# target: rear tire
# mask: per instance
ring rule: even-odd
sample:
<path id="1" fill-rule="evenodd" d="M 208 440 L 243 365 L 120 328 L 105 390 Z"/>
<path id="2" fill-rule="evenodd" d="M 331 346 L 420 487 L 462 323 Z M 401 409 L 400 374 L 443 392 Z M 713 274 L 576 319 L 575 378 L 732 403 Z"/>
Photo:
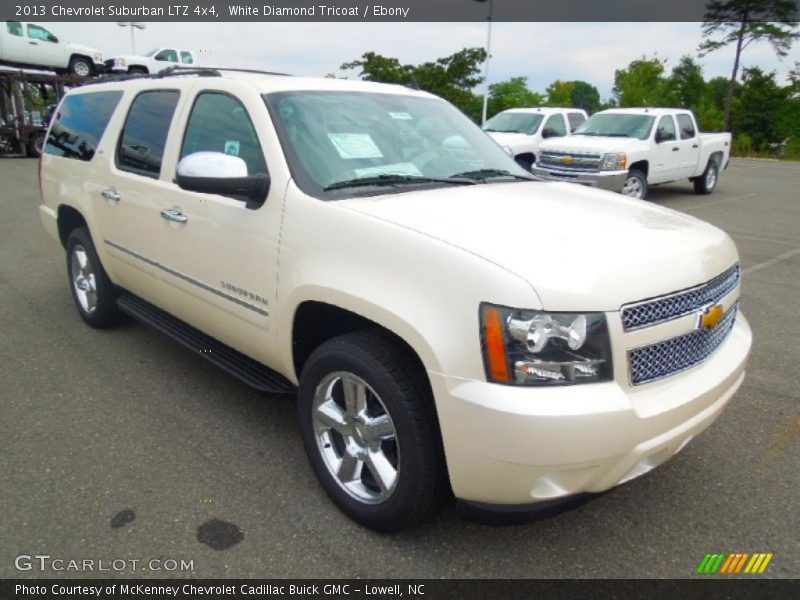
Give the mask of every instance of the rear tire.
<path id="1" fill-rule="evenodd" d="M 298 415 L 303 442 L 314 472 L 330 499 L 346 514 L 358 523 L 377 531 L 394 532 L 413 527 L 437 511 L 450 491 L 436 413 L 425 373 L 405 347 L 391 336 L 380 331 L 368 330 L 339 336 L 324 343 L 311 354 L 302 371 L 298 393 Z"/>
<path id="2" fill-rule="evenodd" d="M 91 327 L 100 329 L 115 325 L 122 317 L 116 303 L 116 289 L 108 277 L 98 257 L 88 229 L 84 227 L 79 227 L 72 230 L 67 241 L 67 269 L 71 292 L 80 316 Z"/>
<path id="3" fill-rule="evenodd" d="M 701 176 L 693 180 L 694 189 L 695 193 L 703 195 L 711 194 L 715 189 L 717 185 L 719 177 L 719 168 L 714 160 L 710 160 L 705 170 Z"/>
<path id="4" fill-rule="evenodd" d="M 45 132 L 38 132 L 31 135 L 28 140 L 26 147 L 28 157 L 39 158 L 43 152 L 45 140 Z"/>

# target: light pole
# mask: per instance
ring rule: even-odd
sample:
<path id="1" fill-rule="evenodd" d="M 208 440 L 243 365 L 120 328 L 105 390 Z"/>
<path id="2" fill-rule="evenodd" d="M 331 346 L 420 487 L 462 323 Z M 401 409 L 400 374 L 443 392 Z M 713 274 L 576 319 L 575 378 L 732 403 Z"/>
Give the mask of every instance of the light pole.
<path id="1" fill-rule="evenodd" d="M 136 52 L 135 48 L 134 29 L 144 30 L 146 28 L 146 24 L 141 22 L 117 22 L 118 26 L 123 27 L 130 27 L 131 36 L 132 52 L 135 56 Z"/>
<path id="2" fill-rule="evenodd" d="M 489 6 L 487 18 L 488 26 L 486 48 L 487 55 L 484 68 L 484 89 L 482 113 L 482 120 L 481 124 L 485 125 L 487 118 L 487 113 L 489 90 L 489 83 L 488 79 L 489 75 L 489 65 L 491 53 L 492 14 L 493 10 L 493 0 L 475 0 L 476 2 L 485 3 L 488 1 Z"/>

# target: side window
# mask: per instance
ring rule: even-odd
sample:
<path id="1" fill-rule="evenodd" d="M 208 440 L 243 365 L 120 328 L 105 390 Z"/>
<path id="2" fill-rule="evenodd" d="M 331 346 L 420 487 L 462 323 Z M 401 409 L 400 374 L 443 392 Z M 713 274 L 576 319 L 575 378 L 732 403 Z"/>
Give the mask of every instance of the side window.
<path id="1" fill-rule="evenodd" d="M 266 163 L 255 130 L 246 110 L 240 101 L 228 94 L 217 92 L 202 92 L 197 96 L 187 125 L 180 158 L 198 152 L 207 151 L 230 154 L 242 158 L 246 163 L 249 175 L 267 173 Z"/>
<path id="2" fill-rule="evenodd" d="M 171 90 L 157 90 L 140 93 L 134 100 L 130 108 L 117 148 L 116 163 L 120 169 L 156 178 L 160 175 L 163 154 L 170 126 L 179 97 L 179 92 Z"/>
<path id="3" fill-rule="evenodd" d="M 566 127 L 562 115 L 558 114 L 554 114 L 549 117 L 545 123 L 543 130 L 544 137 L 558 137 L 566 135 Z"/>
<path id="4" fill-rule="evenodd" d="M 193 58 L 190 52 L 185 51 L 181 51 L 180 54 L 181 58 L 181 62 L 184 64 L 193 64 L 194 62 Z"/>
<path id="5" fill-rule="evenodd" d="M 57 38 L 47 30 L 42 27 L 32 24 L 27 25 L 28 31 L 28 37 L 35 40 L 50 42 L 56 42 Z"/>
<path id="6" fill-rule="evenodd" d="M 664 116 L 659 121 L 656 133 L 657 138 L 660 142 L 669 141 L 676 141 L 676 131 L 674 121 L 671 116 Z"/>
<path id="7" fill-rule="evenodd" d="M 22 37 L 23 35 L 23 27 L 21 23 L 13 21 L 8 21 L 6 24 L 7 32 L 12 35 Z"/>
<path id="8" fill-rule="evenodd" d="M 681 139 L 689 139 L 694 138 L 696 134 L 695 130 L 694 125 L 690 116 L 686 113 L 677 115 L 678 126 L 680 130 Z"/>
<path id="9" fill-rule="evenodd" d="M 164 49 L 157 53 L 154 58 L 159 61 L 178 62 L 177 53 L 174 49 Z"/>
<path id="10" fill-rule="evenodd" d="M 568 114 L 568 119 L 570 127 L 570 132 L 574 132 L 576 128 L 580 125 L 586 120 L 582 113 L 572 112 Z"/>
<path id="11" fill-rule="evenodd" d="M 86 161 L 91 160 L 110 119 L 122 96 L 122 91 L 98 92 L 66 95 L 52 122 L 44 152 L 48 154 Z"/>

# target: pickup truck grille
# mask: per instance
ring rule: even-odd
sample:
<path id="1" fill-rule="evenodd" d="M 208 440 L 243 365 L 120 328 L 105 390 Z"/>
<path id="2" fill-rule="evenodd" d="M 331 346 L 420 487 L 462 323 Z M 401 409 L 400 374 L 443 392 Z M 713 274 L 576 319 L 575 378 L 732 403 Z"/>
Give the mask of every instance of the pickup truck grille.
<path id="1" fill-rule="evenodd" d="M 653 325 L 679 317 L 699 310 L 710 304 L 720 300 L 737 286 L 740 280 L 740 268 L 738 263 L 715 278 L 704 284 L 668 295 L 631 304 L 622 307 L 621 316 L 624 330 L 632 330 Z"/>
<path id="2" fill-rule="evenodd" d="M 726 313 L 718 325 L 712 329 L 699 329 L 683 335 L 628 351 L 629 368 L 631 383 L 637 385 L 660 379 L 687 369 L 702 362 L 718 348 L 732 330 L 738 310 L 738 301 Z"/>
<path id="3" fill-rule="evenodd" d="M 546 151 L 542 151 L 539 161 L 539 166 L 545 168 L 552 168 L 560 170 L 589 171 L 600 171 L 602 157 L 598 154 Z"/>

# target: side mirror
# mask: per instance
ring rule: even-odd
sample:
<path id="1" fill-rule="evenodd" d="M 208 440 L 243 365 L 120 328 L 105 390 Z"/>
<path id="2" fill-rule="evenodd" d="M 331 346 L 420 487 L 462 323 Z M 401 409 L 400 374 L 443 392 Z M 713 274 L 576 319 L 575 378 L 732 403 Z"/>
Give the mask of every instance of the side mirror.
<path id="1" fill-rule="evenodd" d="M 265 174 L 248 175 L 247 166 L 244 160 L 238 157 L 218 152 L 198 152 L 189 155 L 180 160 L 177 168 L 176 183 L 182 190 L 230 196 L 245 200 L 262 201 L 266 198 L 270 182 L 269 176 Z"/>
<path id="2" fill-rule="evenodd" d="M 674 141 L 674 138 L 669 136 L 665 132 L 657 130 L 655 136 L 655 142 L 658 144 L 668 141 Z"/>
<path id="3" fill-rule="evenodd" d="M 48 39 L 49 42 L 58 43 L 59 40 L 58 39 L 55 35 L 51 34 L 49 34 L 47 39 Z"/>
<path id="4" fill-rule="evenodd" d="M 556 137 L 558 136 L 558 134 L 554 129 L 550 128 L 545 128 L 542 132 L 542 138 L 547 139 L 547 138 Z"/>

